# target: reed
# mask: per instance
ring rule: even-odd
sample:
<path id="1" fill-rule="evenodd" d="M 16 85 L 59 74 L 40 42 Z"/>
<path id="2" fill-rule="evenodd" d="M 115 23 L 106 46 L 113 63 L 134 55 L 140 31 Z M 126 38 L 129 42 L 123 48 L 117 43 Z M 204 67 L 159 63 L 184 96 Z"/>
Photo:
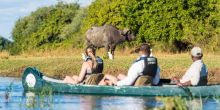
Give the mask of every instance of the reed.
<path id="1" fill-rule="evenodd" d="M 161 101 L 163 104 L 163 106 L 159 108 L 156 109 L 163 110 L 202 110 L 203 108 L 203 100 L 206 100 L 201 98 L 202 97 L 197 98 L 189 97 L 160 97 L 159 96 L 158 101 Z"/>
<path id="2" fill-rule="evenodd" d="M 53 107 L 54 100 L 53 99 L 53 94 L 51 88 L 45 86 L 44 88 L 36 93 L 32 92 L 26 92 L 26 99 L 25 104 L 26 102 L 26 108 L 33 109 L 43 109 L 47 108 L 52 109 Z"/>

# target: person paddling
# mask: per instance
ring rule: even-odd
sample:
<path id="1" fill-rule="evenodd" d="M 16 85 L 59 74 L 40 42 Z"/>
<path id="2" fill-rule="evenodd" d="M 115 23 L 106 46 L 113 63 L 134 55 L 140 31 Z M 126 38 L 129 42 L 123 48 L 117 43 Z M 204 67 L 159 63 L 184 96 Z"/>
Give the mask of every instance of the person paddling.
<path id="1" fill-rule="evenodd" d="M 202 59 L 203 55 L 202 50 L 200 47 L 193 47 L 191 51 L 191 57 L 193 62 L 189 69 L 188 69 L 184 75 L 181 79 L 179 79 L 175 77 L 171 79 L 173 83 L 174 81 L 177 85 L 182 86 L 191 86 L 202 85 L 206 85 L 208 81 L 207 78 L 208 72 L 206 66 L 203 62 Z"/>
<path id="2" fill-rule="evenodd" d="M 153 78 L 152 84 L 155 85 L 157 85 L 159 83 L 160 77 L 160 70 L 157 64 L 157 59 L 154 57 L 150 57 L 151 50 L 150 52 L 150 46 L 147 44 L 142 44 L 140 48 L 139 47 L 138 52 L 140 56 L 135 62 L 134 60 L 134 62 L 129 69 L 128 72 L 127 76 L 122 74 L 120 74 L 116 77 L 108 74 L 104 76 L 104 78 L 100 81 L 99 85 L 115 85 L 120 86 L 129 85 L 133 85 L 136 80 L 139 76 L 144 75 L 152 76 Z"/>
<path id="3" fill-rule="evenodd" d="M 103 69 L 103 61 L 100 57 L 96 56 L 96 51 L 94 47 L 90 46 L 88 46 L 85 51 L 86 55 L 84 62 L 83 62 L 79 76 L 73 75 L 75 76 L 70 77 L 72 76 L 66 76 L 64 80 L 64 83 L 75 84 L 81 83 L 84 79 L 85 81 L 86 75 L 87 75 L 95 73 L 102 73 Z"/>

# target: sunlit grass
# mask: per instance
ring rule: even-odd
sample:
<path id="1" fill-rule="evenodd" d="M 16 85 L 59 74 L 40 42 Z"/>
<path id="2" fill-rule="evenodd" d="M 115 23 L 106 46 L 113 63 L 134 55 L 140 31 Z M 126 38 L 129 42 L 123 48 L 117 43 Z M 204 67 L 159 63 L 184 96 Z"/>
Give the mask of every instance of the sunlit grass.
<path id="1" fill-rule="evenodd" d="M 82 50 L 74 50 L 76 51 L 71 50 L 71 51 L 64 52 L 60 51 L 60 54 L 57 52 L 39 53 L 25 54 L 18 56 L 10 56 L 9 55 L 7 59 L 3 58 L 0 58 L 0 75 L 3 76 L 13 76 L 20 77 L 25 67 L 29 66 L 33 66 L 38 68 L 39 69 L 44 73 L 52 77 L 58 78 L 62 78 L 66 75 L 71 75 L 78 74 L 80 70 L 82 62 L 81 55 Z M 159 65 L 161 69 L 161 76 L 164 78 L 170 78 L 174 76 L 181 76 L 191 64 L 192 62 L 189 54 L 188 53 L 178 54 L 156 53 L 153 54 L 158 58 Z M 116 75 L 120 73 L 122 73 L 126 74 L 128 69 L 132 63 L 137 57 L 137 55 L 135 54 L 129 54 L 129 51 L 117 51 L 116 56 L 114 60 L 110 60 L 106 59 L 104 61 L 104 73 L 107 74 L 105 73 Z M 215 68 L 220 68 L 220 55 L 208 54 L 207 56 L 205 53 L 204 57 L 204 61 L 210 71 L 215 70 Z M 219 79 L 215 77 L 219 71 L 212 71 L 214 72 L 210 72 L 210 76 L 209 78 L 216 81 Z M 103 56 L 105 51 L 101 50 L 98 53 L 99 56 Z"/>

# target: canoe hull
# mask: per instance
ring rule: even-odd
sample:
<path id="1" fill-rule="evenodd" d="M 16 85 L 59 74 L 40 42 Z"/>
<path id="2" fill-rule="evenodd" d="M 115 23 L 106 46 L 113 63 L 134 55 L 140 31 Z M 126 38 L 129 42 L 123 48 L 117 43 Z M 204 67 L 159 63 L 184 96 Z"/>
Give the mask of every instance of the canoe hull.
<path id="1" fill-rule="evenodd" d="M 87 85 L 78 85 L 80 84 L 75 85 L 69 84 L 65 84 L 61 82 L 56 82 L 45 80 L 43 74 L 41 73 L 37 70 L 33 68 L 27 68 L 24 72 L 22 79 L 23 86 L 25 90 L 36 91 L 42 90 L 45 88 L 49 89 L 54 92 L 62 93 L 79 94 L 100 95 L 110 95 L 131 96 L 191 96 L 195 97 L 214 96 L 220 96 L 220 85 L 205 86 L 189 87 L 185 87 L 183 88 L 175 86 L 143 86 L 139 87 L 131 86 L 120 86 L 122 87 L 116 86 L 107 86 Z M 34 86 L 31 81 L 29 81 L 28 82 L 28 77 L 32 76 L 34 76 L 36 81 L 35 80 Z M 29 79 L 33 80 L 33 78 L 29 78 Z M 32 74 L 34 75 L 29 75 Z"/>

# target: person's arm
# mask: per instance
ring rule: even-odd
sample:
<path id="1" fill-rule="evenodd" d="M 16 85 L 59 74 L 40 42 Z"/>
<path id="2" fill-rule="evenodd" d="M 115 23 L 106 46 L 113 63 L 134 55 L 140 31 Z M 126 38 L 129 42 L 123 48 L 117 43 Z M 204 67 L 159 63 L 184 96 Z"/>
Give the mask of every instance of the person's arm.
<path id="1" fill-rule="evenodd" d="M 133 64 L 132 65 L 129 69 L 128 74 L 128 76 L 127 77 L 120 81 L 118 81 L 116 85 L 119 86 L 128 85 L 132 85 L 140 74 L 141 73 L 143 72 L 144 66 L 144 61 L 140 61 L 138 62 L 137 62 Z"/>
<path id="2" fill-rule="evenodd" d="M 80 73 L 78 78 L 77 83 L 81 83 L 79 82 L 83 81 L 84 78 L 86 74 L 88 66 L 89 66 L 88 63 L 89 62 L 84 62 L 82 65 Z"/>
<path id="3" fill-rule="evenodd" d="M 200 79 L 200 75 L 201 65 L 197 64 L 193 64 L 186 73 L 185 77 L 184 77 L 181 79 L 180 80 L 178 84 L 178 85 L 182 86 L 186 86 L 197 85 Z"/>
<path id="4" fill-rule="evenodd" d="M 92 59 L 92 69 L 96 69 L 97 68 L 97 64 L 98 64 L 96 60 L 96 58 L 93 53 L 88 53 L 89 55 Z"/>
<path id="5" fill-rule="evenodd" d="M 177 85 L 180 86 L 191 86 L 192 85 L 191 81 L 186 81 L 188 82 L 180 83 L 182 82 L 177 82 Z"/>

